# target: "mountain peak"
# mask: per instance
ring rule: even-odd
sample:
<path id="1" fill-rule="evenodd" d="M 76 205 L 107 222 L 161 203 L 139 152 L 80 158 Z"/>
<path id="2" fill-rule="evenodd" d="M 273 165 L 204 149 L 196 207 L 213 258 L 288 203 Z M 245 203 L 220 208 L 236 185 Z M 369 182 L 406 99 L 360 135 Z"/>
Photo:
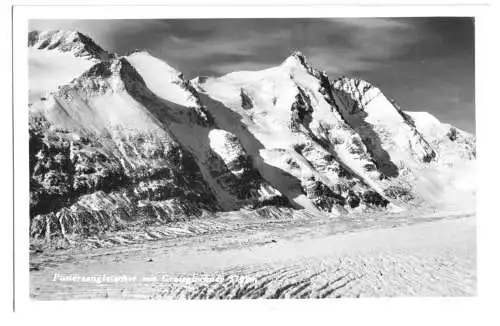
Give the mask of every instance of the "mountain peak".
<path id="1" fill-rule="evenodd" d="M 298 50 L 294 50 L 291 54 L 291 55 L 289 56 L 294 57 L 302 61 L 305 61 L 306 60 L 305 56 L 302 52 Z"/>
<path id="2" fill-rule="evenodd" d="M 138 48 L 133 50 L 132 50 L 126 53 L 124 56 L 129 56 L 137 54 L 148 55 L 148 56 L 152 56 L 151 51 L 145 48 Z"/>
<path id="3" fill-rule="evenodd" d="M 295 50 L 284 60 L 283 65 L 291 64 L 295 65 L 298 64 L 301 66 L 305 67 L 306 69 L 309 68 L 306 57 L 305 56 L 301 51 Z"/>
<path id="4" fill-rule="evenodd" d="M 351 77 L 341 76 L 332 82 L 333 86 L 338 89 L 343 89 L 347 91 L 352 91 L 356 90 L 363 95 L 368 91 L 372 89 L 380 91 L 374 84 L 368 81 L 355 77 Z"/>
<path id="5" fill-rule="evenodd" d="M 31 31 L 28 35 L 28 46 L 40 50 L 56 50 L 62 52 L 68 52 L 73 54 L 78 57 L 85 57 L 90 59 L 105 60 L 113 58 L 114 56 L 103 49 L 98 45 L 89 37 L 77 31 L 63 30 L 54 30 L 50 31 Z"/>
<path id="6" fill-rule="evenodd" d="M 59 86 L 57 91 L 52 92 L 66 98 L 72 95 L 67 95 L 76 90 L 81 90 L 85 92 L 89 95 L 98 95 L 106 93 L 109 91 L 120 93 L 125 91 L 133 95 L 138 94 L 149 96 L 150 91 L 148 90 L 142 77 L 125 58 L 121 57 L 116 59 L 99 61 L 78 77 L 74 78 L 70 83 Z"/>

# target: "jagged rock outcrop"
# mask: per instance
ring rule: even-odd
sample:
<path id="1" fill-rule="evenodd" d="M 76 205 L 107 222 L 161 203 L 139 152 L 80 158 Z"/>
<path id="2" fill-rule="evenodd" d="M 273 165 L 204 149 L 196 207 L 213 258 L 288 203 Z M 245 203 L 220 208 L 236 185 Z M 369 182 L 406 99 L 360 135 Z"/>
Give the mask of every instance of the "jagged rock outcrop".
<path id="1" fill-rule="evenodd" d="M 245 89 L 241 89 L 240 95 L 241 97 L 241 105 L 243 109 L 249 110 L 253 108 L 253 103 L 251 97 L 243 90 Z"/>
<path id="2" fill-rule="evenodd" d="M 404 112 L 407 118 L 426 138 L 431 146 L 436 149 L 437 156 L 437 160 L 445 164 L 449 165 L 466 160 L 475 160 L 476 156 L 476 152 L 475 137 L 455 127 L 445 123 L 441 123 L 438 119 L 426 112 Z"/>
<path id="3" fill-rule="evenodd" d="M 252 159 L 247 153 L 235 135 L 223 130 L 217 129 L 212 129 L 209 134 L 210 146 L 212 152 L 209 159 L 210 172 L 221 186 L 229 193 L 234 195 L 237 199 L 243 203 L 248 202 L 251 207 L 258 207 L 265 204 L 270 205 L 276 203 L 281 206 L 289 206 L 288 199 L 261 177 L 260 173 L 253 166 Z"/>
<path id="4" fill-rule="evenodd" d="M 292 105 L 291 110 L 290 127 L 292 131 L 297 132 L 302 128 L 309 130 L 309 125 L 312 119 L 312 114 L 314 110 L 311 104 L 311 101 L 309 97 L 301 87 L 297 87 L 298 92 L 295 98 L 295 101 Z"/>
<path id="5" fill-rule="evenodd" d="M 183 216 L 199 216 L 205 211 L 215 211 L 218 206 L 214 196 L 205 182 L 193 155 L 180 144 L 168 130 L 168 121 L 162 120 L 169 108 L 148 90 L 142 78 L 124 58 L 114 60 L 100 62 L 71 83 L 62 87 L 47 99 L 44 110 L 31 111 L 30 131 L 31 196 L 32 233 L 41 237 L 40 224 L 52 225 L 52 230 L 60 230 L 58 235 L 63 236 L 62 228 L 56 228 L 55 224 L 67 223 L 66 228 L 77 229 L 84 227 L 89 219 L 97 223 L 96 230 L 84 233 L 111 231 L 121 224 L 112 222 L 121 220 L 116 214 L 129 216 L 134 222 L 176 220 Z M 61 221 L 61 209 L 65 209 L 65 220 Z M 82 204 L 83 199 L 90 203 Z M 104 103 L 104 110 L 99 110 Z"/>
<path id="6" fill-rule="evenodd" d="M 378 166 L 387 177 L 397 176 L 397 167 L 398 161 L 404 161 L 414 158 L 426 163 L 432 161 L 436 156 L 436 152 L 419 132 L 407 119 L 404 113 L 386 97 L 382 93 L 378 88 L 363 80 L 343 77 L 332 82 L 334 97 L 343 117 L 360 135 Z"/>
<path id="7" fill-rule="evenodd" d="M 343 207 L 346 203 L 346 199 L 339 194 L 332 191 L 332 189 L 320 181 L 315 179 L 314 177 L 311 177 L 305 181 L 305 189 L 307 196 L 312 202 L 316 207 L 323 211 L 329 212 L 329 213 L 337 211 Z"/>
<path id="8" fill-rule="evenodd" d="M 40 50 L 54 50 L 62 52 L 68 52 L 77 57 L 84 57 L 96 60 L 107 60 L 115 57 L 113 54 L 109 53 L 103 49 L 87 36 L 79 32 L 73 31 L 59 31 L 45 31 L 41 32 L 37 31 L 31 31 L 28 35 L 28 46 Z"/>

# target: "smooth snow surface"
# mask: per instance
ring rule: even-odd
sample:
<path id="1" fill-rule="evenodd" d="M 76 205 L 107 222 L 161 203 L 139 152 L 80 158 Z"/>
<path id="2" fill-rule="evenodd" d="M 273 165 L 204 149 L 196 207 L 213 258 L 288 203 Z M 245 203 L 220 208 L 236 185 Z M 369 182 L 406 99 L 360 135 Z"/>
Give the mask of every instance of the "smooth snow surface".
<path id="1" fill-rule="evenodd" d="M 46 96 L 47 92 L 57 90 L 58 86 L 64 85 L 76 78 L 96 63 L 83 57 L 76 57 L 70 53 L 46 50 L 38 50 L 30 47 L 28 51 L 29 77 L 29 102 L 31 103 L 39 100 L 41 96 Z"/>
<path id="2" fill-rule="evenodd" d="M 148 52 L 136 52 L 126 57 L 127 59 L 139 73 L 145 81 L 149 89 L 155 93 L 158 96 L 166 100 L 188 107 L 195 106 L 197 105 L 196 100 L 193 95 L 181 86 L 183 81 L 180 76 L 182 74 L 163 61 L 150 55 Z"/>

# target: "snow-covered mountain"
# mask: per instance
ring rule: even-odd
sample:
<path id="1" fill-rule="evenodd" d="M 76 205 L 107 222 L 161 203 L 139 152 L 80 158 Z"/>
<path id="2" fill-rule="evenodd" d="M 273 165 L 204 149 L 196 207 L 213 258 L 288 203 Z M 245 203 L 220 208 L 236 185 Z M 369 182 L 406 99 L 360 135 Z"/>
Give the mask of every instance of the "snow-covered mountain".
<path id="1" fill-rule="evenodd" d="M 145 51 L 137 51 L 125 56 L 108 53 L 87 37 L 77 32 L 56 31 L 29 33 L 30 95 L 30 120 L 31 236 L 36 237 L 59 237 L 86 236 L 142 223 L 160 223 L 238 209 L 303 209 L 334 216 L 375 209 L 400 210 L 423 206 L 438 208 L 474 199 L 475 137 L 438 120 L 426 112 L 405 112 L 375 86 L 363 80 L 348 78 L 330 79 L 327 74 L 313 67 L 300 52 L 293 53 L 278 66 L 264 70 L 234 72 L 221 77 L 205 77 L 186 80 L 180 72 Z"/>

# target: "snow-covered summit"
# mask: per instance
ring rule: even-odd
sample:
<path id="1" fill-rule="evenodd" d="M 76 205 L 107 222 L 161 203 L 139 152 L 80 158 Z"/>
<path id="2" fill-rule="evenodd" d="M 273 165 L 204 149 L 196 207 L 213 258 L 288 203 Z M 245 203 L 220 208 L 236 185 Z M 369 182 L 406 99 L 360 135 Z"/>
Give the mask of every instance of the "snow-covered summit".
<path id="1" fill-rule="evenodd" d="M 29 98 L 30 104 L 34 104 L 42 98 L 45 98 L 49 92 L 56 90 L 58 86 L 64 85 L 80 75 L 85 71 L 98 62 L 112 59 L 114 55 L 108 53 L 87 36 L 75 31 L 33 31 L 28 34 Z"/>
<path id="2" fill-rule="evenodd" d="M 182 73 L 177 70 L 164 61 L 155 57 L 146 51 L 139 51 L 130 54 L 126 58 L 144 78 L 147 85 L 156 95 L 166 100 L 189 107 L 194 107 L 199 106 L 198 100 L 195 93 L 190 87 L 189 81 L 184 80 Z"/>
<path id="3" fill-rule="evenodd" d="M 301 66 L 307 69 L 308 67 L 307 59 L 306 57 L 301 51 L 295 50 L 281 63 L 286 66 L 286 65 L 291 66 L 296 65 Z"/>
<path id="4" fill-rule="evenodd" d="M 361 136 L 366 141 L 374 144 L 370 147 L 373 155 L 383 162 L 390 157 L 393 163 L 403 162 L 407 163 L 413 160 L 428 162 L 432 161 L 436 156 L 436 152 L 428 142 L 411 122 L 406 114 L 390 99 L 385 96 L 379 89 L 369 82 L 360 79 L 344 77 L 332 82 L 337 104 L 343 117 Z"/>
<path id="5" fill-rule="evenodd" d="M 78 57 L 84 57 L 97 60 L 103 60 L 111 58 L 115 56 L 104 50 L 89 37 L 77 31 L 70 31 L 56 30 L 54 31 L 45 31 L 41 32 L 37 31 L 31 31 L 28 35 L 28 46 L 40 50 L 56 50 L 62 52 L 69 52 Z"/>

